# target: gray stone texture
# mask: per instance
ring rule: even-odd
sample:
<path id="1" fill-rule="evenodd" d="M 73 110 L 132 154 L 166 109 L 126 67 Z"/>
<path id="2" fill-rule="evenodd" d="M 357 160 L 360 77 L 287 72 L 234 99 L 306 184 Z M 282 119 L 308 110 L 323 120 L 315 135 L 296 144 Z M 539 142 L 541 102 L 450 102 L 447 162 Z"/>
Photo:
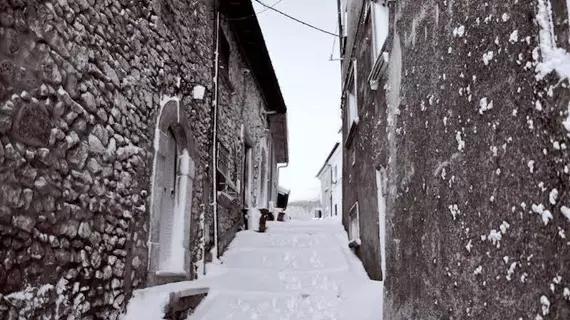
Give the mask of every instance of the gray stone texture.
<path id="1" fill-rule="evenodd" d="M 386 261 L 384 319 L 569 319 L 570 306 L 563 290 L 570 287 L 568 230 L 570 225 L 559 209 L 564 205 L 568 207 L 568 148 L 568 133 L 562 124 L 568 114 L 568 80 L 561 81 L 554 73 L 539 81 L 535 73 L 539 28 L 535 21 L 538 1 L 491 1 L 484 4 L 467 0 L 443 1 L 404 0 L 392 2 L 389 40 L 390 64 L 377 91 L 372 91 L 366 81 L 371 68 L 370 27 L 364 23 L 357 39 L 349 38 L 344 61 L 351 61 L 350 56 L 357 59 L 359 121 L 352 143 L 344 152 L 343 171 L 343 218 L 346 226 L 348 211 L 355 201 L 359 202 L 362 246 L 356 250 L 371 277 L 380 279 L 380 257 L 375 169 L 381 166 L 388 170 L 388 188 L 386 218 Z M 568 50 L 568 16 L 565 1 L 553 1 L 554 21 L 558 46 Z M 362 2 L 351 2 L 349 30 L 356 30 Z M 541 204 L 552 213 L 553 218 L 546 226 L 532 206 Z M 480 100 L 493 101 L 493 108 L 480 112 Z M 490 50 L 495 54 L 487 66 L 482 59 Z M 356 164 L 352 167 L 351 150 L 356 149 Z M 518 40 L 510 41 L 513 30 L 518 30 Z M 555 188 L 559 196 L 551 201 L 549 196 Z M 347 75 L 349 63 L 343 63 L 343 75 Z M 349 132 L 345 123 L 342 134 L 346 138 Z M 457 28 L 464 27 L 464 34 L 458 37 Z"/>
<path id="2" fill-rule="evenodd" d="M 237 189 L 238 181 L 241 189 L 232 201 L 224 197 L 218 197 L 219 241 L 220 254 L 224 251 L 234 237 L 235 233 L 243 226 L 243 215 L 242 210 L 244 206 L 240 192 L 244 190 L 242 174 L 244 170 L 243 156 L 245 140 L 242 136 L 242 125 L 253 147 L 251 192 L 254 206 L 259 189 L 259 165 L 261 161 L 261 141 L 264 136 L 264 129 L 268 128 L 268 124 L 261 112 L 267 108 L 255 80 L 249 71 L 244 57 L 239 54 L 238 44 L 227 24 L 223 20 L 222 30 L 230 46 L 229 67 L 227 71 L 220 74 L 219 115 L 218 140 L 230 151 L 230 174 L 232 181 Z"/>
<path id="3" fill-rule="evenodd" d="M 18 317 L 28 319 L 117 319 L 135 289 L 158 283 L 196 277 L 197 262 L 202 260 L 213 245 L 212 174 L 211 162 L 214 19 L 213 1 L 190 0 L 140 1 L 83 0 L 79 1 L 0 1 L 0 240 L 0 319 Z M 158 279 L 147 272 L 152 169 L 154 153 L 153 142 L 162 95 L 181 97 L 183 116 L 194 142 L 193 159 L 195 164 L 189 244 L 191 272 L 187 277 Z M 243 72 L 247 66 L 230 31 L 223 25 L 231 46 L 229 75 L 221 80 L 219 114 L 219 139 L 232 150 L 232 174 L 236 181 L 243 171 L 243 142 L 240 137 L 241 126 L 245 125 L 254 145 L 254 195 L 258 184 L 259 142 L 266 124 L 260 112 L 264 101 L 252 76 Z M 241 195 L 235 202 L 221 204 L 219 238 L 222 252 L 242 225 Z M 8 294 L 26 289 L 39 299 L 19 301 Z M 192 100 L 192 89 L 199 84 L 207 89 L 204 99 Z M 200 228 L 200 214 L 205 222 L 205 229 Z M 58 296 L 65 303 L 55 303 Z"/>
<path id="4" fill-rule="evenodd" d="M 209 203 L 210 193 L 203 190 L 210 182 L 205 166 L 210 163 L 211 129 L 211 107 L 213 12 L 211 1 L 82 1 L 0 1 L 0 240 L 0 319 L 19 317 L 23 319 L 115 319 L 124 308 L 133 290 L 147 284 L 147 245 L 152 171 L 154 130 L 159 109 L 160 94 L 191 97 L 193 86 L 202 85 L 207 88 L 205 99 L 199 102 L 184 97 L 183 105 L 188 115 L 187 121 L 196 144 L 193 216 L 199 217 L 200 204 Z M 31 293 L 39 299 L 20 301 L 8 295 L 14 291 L 60 285 L 46 292 L 37 289 Z M 197 256 L 198 222 L 191 221 L 193 234 L 189 246 Z M 182 77 L 181 86 L 177 87 L 176 76 Z M 56 304 L 58 295 L 65 300 Z"/>

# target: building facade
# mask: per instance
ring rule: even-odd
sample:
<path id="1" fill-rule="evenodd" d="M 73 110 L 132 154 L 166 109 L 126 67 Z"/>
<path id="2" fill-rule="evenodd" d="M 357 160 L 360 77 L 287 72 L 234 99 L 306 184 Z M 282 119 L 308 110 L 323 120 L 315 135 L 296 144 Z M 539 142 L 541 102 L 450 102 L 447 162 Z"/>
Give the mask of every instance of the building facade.
<path id="1" fill-rule="evenodd" d="M 323 212 L 323 217 L 336 217 L 342 215 L 342 147 L 340 147 L 340 143 L 336 143 L 316 176 L 320 180 L 321 190 L 321 195 L 320 199 Z"/>
<path id="2" fill-rule="evenodd" d="M 277 198 L 278 164 L 288 162 L 286 108 L 250 1 L 86 1 L 47 2 L 2 1 L 0 7 L 0 318 L 51 319 L 117 319 L 135 289 L 174 281 L 195 279 L 203 272 L 203 263 L 222 253 L 243 223 L 242 208 L 265 207 Z"/>
<path id="3" fill-rule="evenodd" d="M 564 266 L 570 253 L 567 238 L 569 210 L 568 189 L 569 98 L 567 69 L 569 44 L 568 7 L 564 1 L 549 0 L 477 3 L 470 1 L 342 1 L 338 2 L 340 11 L 343 96 L 343 222 L 369 275 L 383 282 L 385 294 L 383 302 L 385 319 L 416 319 L 469 318 L 564 319 L 570 316 L 568 270 Z"/>

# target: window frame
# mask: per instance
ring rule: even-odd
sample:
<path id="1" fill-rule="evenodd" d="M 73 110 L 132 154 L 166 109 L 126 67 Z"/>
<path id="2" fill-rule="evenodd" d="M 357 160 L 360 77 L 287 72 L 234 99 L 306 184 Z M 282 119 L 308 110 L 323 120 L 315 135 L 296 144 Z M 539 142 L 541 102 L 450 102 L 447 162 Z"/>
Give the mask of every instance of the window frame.
<path id="1" fill-rule="evenodd" d="M 389 54 L 386 50 L 390 33 L 390 11 L 387 0 L 370 0 L 368 3 L 370 7 L 369 16 L 368 15 L 372 35 L 371 38 L 371 54 L 370 58 L 372 63 L 371 69 L 367 79 L 369 83 L 371 90 L 378 90 L 380 79 L 385 72 L 389 61 Z M 379 34 L 379 29 L 378 22 L 381 20 L 377 17 L 381 6 L 385 8 L 385 17 L 387 20 L 383 26 L 385 29 L 385 36 L 382 43 L 380 45 L 378 40 Z"/>
<path id="2" fill-rule="evenodd" d="M 373 58 L 372 62 L 374 65 L 379 58 L 380 58 L 386 43 L 388 39 L 388 33 L 390 32 L 386 32 L 386 35 L 380 46 L 378 43 L 378 21 L 377 17 L 378 13 L 379 6 L 385 7 L 388 12 L 387 16 L 388 20 L 385 25 L 387 31 L 388 31 L 389 27 L 389 19 L 390 15 L 388 6 L 387 1 L 383 0 L 370 0 L 369 3 L 370 8 L 369 12 L 370 16 L 370 24 L 372 31 L 372 58 Z"/>
<path id="3" fill-rule="evenodd" d="M 352 127 L 357 125 L 359 121 L 358 95 L 357 76 L 357 61 L 353 59 L 352 63 L 352 67 L 349 73 L 349 76 L 347 80 L 345 92 L 346 118 L 346 123 L 349 133 L 352 129 Z M 353 92 L 353 100 L 350 97 Z M 352 100 L 353 104 L 351 104 Z"/>
<path id="4" fill-rule="evenodd" d="M 348 230 L 349 246 L 353 247 L 360 246 L 360 232 L 359 209 L 359 204 L 357 200 L 350 209 L 348 213 Z"/>

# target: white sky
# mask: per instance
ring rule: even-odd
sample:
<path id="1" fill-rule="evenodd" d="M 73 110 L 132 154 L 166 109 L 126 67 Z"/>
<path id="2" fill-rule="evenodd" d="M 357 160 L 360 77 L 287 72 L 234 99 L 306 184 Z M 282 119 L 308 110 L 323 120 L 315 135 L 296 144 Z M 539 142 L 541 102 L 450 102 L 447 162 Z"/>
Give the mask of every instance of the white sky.
<path id="1" fill-rule="evenodd" d="M 289 166 L 280 172 L 280 185 L 291 190 L 290 200 L 311 199 L 318 197 L 320 185 L 316 175 L 335 143 L 340 140 L 339 130 L 341 126 L 340 113 L 340 61 L 328 61 L 331 53 L 338 59 L 338 38 L 334 52 L 332 47 L 335 37 L 319 32 L 294 21 L 271 10 L 259 14 L 258 18 L 288 110 L 289 144 Z M 274 7 L 294 17 L 323 29 L 335 33 L 337 25 L 337 7 L 336 0 L 283 0 Z M 253 1 L 257 13 L 265 8 Z M 269 5 L 273 5 L 279 0 L 260 0 Z"/>

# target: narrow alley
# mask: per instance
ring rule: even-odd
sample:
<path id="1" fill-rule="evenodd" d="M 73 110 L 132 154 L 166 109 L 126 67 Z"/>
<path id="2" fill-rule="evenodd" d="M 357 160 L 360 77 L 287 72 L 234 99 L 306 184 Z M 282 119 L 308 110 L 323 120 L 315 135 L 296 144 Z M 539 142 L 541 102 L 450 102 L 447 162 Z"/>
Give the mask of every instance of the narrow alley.
<path id="1" fill-rule="evenodd" d="M 0 320 L 458 320 L 465 319 L 570 320 L 570 33 L 570 0 L 483 1 L 451 0 L 0 0 Z"/>
<path id="2" fill-rule="evenodd" d="M 128 307 L 124 320 L 147 318 L 151 315 L 160 316 L 170 295 L 185 292 L 200 292 L 202 288 L 209 288 L 208 294 L 188 320 L 255 319 L 279 320 L 310 319 L 321 320 L 376 319 L 381 310 L 382 283 L 369 279 L 359 260 L 349 249 L 346 233 L 337 219 L 321 220 L 278 222 L 269 222 L 267 233 L 249 231 L 239 232 L 227 251 L 218 263 L 208 265 L 208 276 L 197 281 L 179 283 L 144 289 L 134 293 L 133 299 Z"/>

